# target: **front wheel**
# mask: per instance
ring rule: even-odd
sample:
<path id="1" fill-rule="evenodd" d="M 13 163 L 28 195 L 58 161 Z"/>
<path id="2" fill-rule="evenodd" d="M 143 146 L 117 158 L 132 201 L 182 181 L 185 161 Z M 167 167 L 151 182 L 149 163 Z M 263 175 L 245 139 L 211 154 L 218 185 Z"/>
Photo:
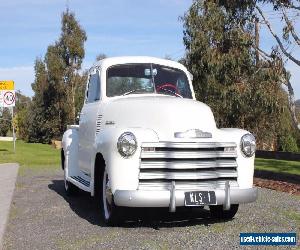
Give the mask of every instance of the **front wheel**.
<path id="1" fill-rule="evenodd" d="M 99 193 L 101 194 L 100 201 L 102 216 L 105 223 L 112 226 L 118 224 L 117 206 L 114 204 L 113 197 L 110 186 L 109 178 L 106 169 L 103 172 L 102 176 L 101 189 Z"/>
<path id="2" fill-rule="evenodd" d="M 234 217 L 238 210 L 239 205 L 237 204 L 232 204 L 229 210 L 225 210 L 223 209 L 223 205 L 210 206 L 210 213 L 212 218 L 228 220 L 228 219 L 232 219 Z"/>

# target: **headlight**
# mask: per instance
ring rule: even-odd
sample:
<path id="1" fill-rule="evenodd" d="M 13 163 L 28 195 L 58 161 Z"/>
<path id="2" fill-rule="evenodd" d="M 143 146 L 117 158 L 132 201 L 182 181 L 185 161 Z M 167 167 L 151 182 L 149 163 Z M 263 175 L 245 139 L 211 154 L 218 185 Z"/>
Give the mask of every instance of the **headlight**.
<path id="1" fill-rule="evenodd" d="M 125 132 L 118 138 L 117 147 L 120 154 L 124 157 L 128 157 L 134 154 L 137 148 L 137 143 L 136 138 L 133 133 L 129 132 Z"/>
<path id="2" fill-rule="evenodd" d="M 255 137 L 251 134 L 246 134 L 242 136 L 241 141 L 241 149 L 243 153 L 246 157 L 250 157 L 254 155 L 256 148 L 256 144 Z"/>

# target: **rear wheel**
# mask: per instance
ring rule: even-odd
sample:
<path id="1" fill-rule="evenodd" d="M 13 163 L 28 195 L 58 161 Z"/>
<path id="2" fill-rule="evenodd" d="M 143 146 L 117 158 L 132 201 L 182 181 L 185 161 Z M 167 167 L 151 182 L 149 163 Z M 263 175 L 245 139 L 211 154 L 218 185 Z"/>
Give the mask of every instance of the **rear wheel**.
<path id="1" fill-rule="evenodd" d="M 62 157 L 62 161 L 64 168 L 63 166 L 64 172 L 64 185 L 65 191 L 68 197 L 69 196 L 70 196 L 76 193 L 77 191 L 77 187 L 73 184 L 67 180 L 67 171 L 68 171 L 67 167 L 65 163 L 65 158 L 63 154 Z"/>
<path id="2" fill-rule="evenodd" d="M 232 219 L 234 217 L 238 210 L 239 205 L 237 204 L 232 204 L 229 210 L 224 210 L 223 205 L 210 206 L 210 213 L 212 218 L 228 220 L 228 219 Z"/>

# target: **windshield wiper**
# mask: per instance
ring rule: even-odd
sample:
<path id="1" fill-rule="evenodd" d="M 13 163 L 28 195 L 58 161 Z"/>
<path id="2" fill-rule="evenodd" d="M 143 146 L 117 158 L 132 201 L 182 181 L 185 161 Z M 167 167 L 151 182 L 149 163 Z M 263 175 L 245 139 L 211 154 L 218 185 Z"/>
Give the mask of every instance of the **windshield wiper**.
<path id="1" fill-rule="evenodd" d="M 183 98 L 183 96 L 181 96 L 181 95 L 166 88 L 162 87 L 163 88 L 159 88 L 174 95 L 177 97 Z M 157 93 L 160 94 L 164 94 L 162 93 Z"/>
<path id="2" fill-rule="evenodd" d="M 143 87 L 145 88 L 140 88 L 129 91 L 123 94 L 122 96 L 128 95 L 142 90 L 146 90 L 148 92 L 147 90 L 152 89 L 154 88 L 152 87 Z"/>

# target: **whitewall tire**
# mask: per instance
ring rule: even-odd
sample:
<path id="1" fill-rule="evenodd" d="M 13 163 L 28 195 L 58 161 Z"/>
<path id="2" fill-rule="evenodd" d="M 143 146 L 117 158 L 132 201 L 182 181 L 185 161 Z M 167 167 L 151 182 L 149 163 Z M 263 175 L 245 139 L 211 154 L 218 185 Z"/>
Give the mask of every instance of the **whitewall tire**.
<path id="1" fill-rule="evenodd" d="M 63 162 L 64 166 L 64 188 L 67 195 L 68 196 L 70 196 L 76 193 L 77 191 L 77 187 L 73 184 L 67 180 L 68 172 L 68 168 L 65 163 L 65 158 Z"/>
<path id="2" fill-rule="evenodd" d="M 108 174 L 105 168 L 103 172 L 102 171 L 101 189 L 99 193 L 101 194 L 100 201 L 102 215 L 104 222 L 108 225 L 115 225 L 118 223 L 118 219 L 117 208 L 114 203 L 112 193 L 110 187 Z"/>

